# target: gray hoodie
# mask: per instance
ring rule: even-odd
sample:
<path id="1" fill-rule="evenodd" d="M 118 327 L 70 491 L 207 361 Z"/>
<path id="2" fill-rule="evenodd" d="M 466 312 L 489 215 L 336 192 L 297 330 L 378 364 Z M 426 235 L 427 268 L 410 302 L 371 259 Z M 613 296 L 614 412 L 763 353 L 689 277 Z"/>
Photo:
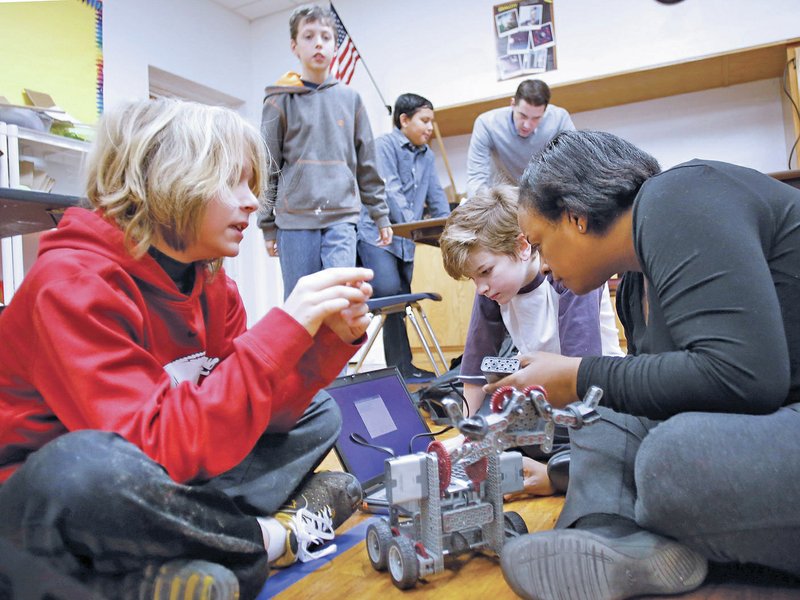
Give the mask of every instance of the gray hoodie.
<path id="1" fill-rule="evenodd" d="M 295 73 L 292 78 L 280 80 L 291 84 L 266 87 L 261 130 L 271 157 L 266 195 L 267 205 L 260 215 L 258 223 L 266 239 L 276 239 L 276 229 L 320 229 L 344 222 L 358 223 L 361 205 L 365 206 L 370 216 L 379 228 L 390 226 L 389 211 L 385 201 L 383 182 L 377 171 L 374 139 L 364 106 L 358 93 L 330 77 L 316 89 L 304 86 Z"/>

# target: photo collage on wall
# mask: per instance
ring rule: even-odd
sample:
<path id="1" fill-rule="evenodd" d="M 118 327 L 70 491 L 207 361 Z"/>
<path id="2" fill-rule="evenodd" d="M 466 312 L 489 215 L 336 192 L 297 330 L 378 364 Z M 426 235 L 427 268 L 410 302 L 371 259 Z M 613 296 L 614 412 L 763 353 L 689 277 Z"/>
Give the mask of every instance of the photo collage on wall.
<path id="1" fill-rule="evenodd" d="M 545 72 L 556 69 L 555 36 L 552 0 L 522 0 L 517 2 L 507 2 L 493 6 L 493 23 L 496 39 L 498 81 L 525 75 Z"/>

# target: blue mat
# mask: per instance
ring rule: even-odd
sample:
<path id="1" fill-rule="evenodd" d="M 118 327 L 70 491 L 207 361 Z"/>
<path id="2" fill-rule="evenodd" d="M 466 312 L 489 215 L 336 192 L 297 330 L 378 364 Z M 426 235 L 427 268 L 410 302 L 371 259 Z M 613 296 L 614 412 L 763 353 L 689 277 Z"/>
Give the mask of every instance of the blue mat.
<path id="1" fill-rule="evenodd" d="M 367 527 L 377 519 L 374 517 L 365 521 L 345 532 L 337 535 L 334 541 L 337 547 L 337 551 L 323 558 L 306 563 L 297 562 L 289 568 L 272 570 L 269 578 L 256 600 L 268 600 L 301 580 L 307 575 L 315 571 L 365 539 Z"/>

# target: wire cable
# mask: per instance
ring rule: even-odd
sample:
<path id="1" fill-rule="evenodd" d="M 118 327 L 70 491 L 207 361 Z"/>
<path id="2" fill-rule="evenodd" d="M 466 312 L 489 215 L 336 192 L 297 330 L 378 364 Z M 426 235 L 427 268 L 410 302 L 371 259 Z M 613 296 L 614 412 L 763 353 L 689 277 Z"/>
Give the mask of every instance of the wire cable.
<path id="1" fill-rule="evenodd" d="M 624 427 L 612 421 L 607 418 L 600 416 L 600 420 L 605 422 L 630 435 L 642 442 L 644 441 L 643 437 Z"/>
<path id="2" fill-rule="evenodd" d="M 424 437 L 433 437 L 447 432 L 453 429 L 453 426 L 448 426 L 436 432 L 427 432 L 419 433 L 414 435 L 409 442 L 409 454 L 413 454 L 413 444 L 417 438 Z"/>
<path id="3" fill-rule="evenodd" d="M 471 416 L 470 412 L 470 408 L 463 393 L 458 389 L 454 381 L 451 381 L 447 383 L 454 393 L 459 397 L 462 402 L 462 406 L 464 407 L 464 413 L 467 418 Z"/>
<path id="4" fill-rule="evenodd" d="M 795 62 L 795 59 L 791 58 L 785 65 L 782 80 L 782 89 L 793 107 L 799 123 L 800 121 L 800 108 L 792 96 L 790 91 L 787 86 L 788 84 L 788 78 L 789 66 Z M 788 160 L 788 169 L 792 169 L 792 158 L 800 142 L 800 134 L 799 132 L 790 150 Z"/>

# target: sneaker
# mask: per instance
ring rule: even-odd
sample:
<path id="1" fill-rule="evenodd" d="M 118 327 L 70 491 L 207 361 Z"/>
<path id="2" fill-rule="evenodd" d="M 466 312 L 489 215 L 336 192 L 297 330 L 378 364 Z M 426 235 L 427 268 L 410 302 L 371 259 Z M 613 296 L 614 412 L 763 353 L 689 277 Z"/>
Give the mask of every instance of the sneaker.
<path id="1" fill-rule="evenodd" d="M 504 546 L 501 557 L 501 567 L 507 583 L 519 596 L 531 600 L 618 600 L 646 594 L 676 594 L 690 591 L 701 585 L 707 575 L 707 560 L 689 548 L 672 540 L 644 531 L 619 538 L 605 538 L 591 532 L 575 529 L 542 532 L 527 535 L 511 540 Z"/>
<path id="2" fill-rule="evenodd" d="M 270 565 L 277 568 L 287 567 L 297 562 L 309 562 L 323 557 L 335 552 L 337 548 L 335 544 L 331 544 L 323 548 L 324 544 L 334 539 L 335 535 L 330 510 L 326 507 L 319 513 L 313 513 L 305 509 L 301 508 L 291 513 L 285 512 L 276 513 L 275 517 L 286 529 L 285 553 Z"/>
<path id="3" fill-rule="evenodd" d="M 298 561 L 305 562 L 323 557 L 335 551 L 337 546 L 333 545 L 323 549 L 322 545 L 334 538 L 334 531 L 352 515 L 363 500 L 362 489 L 357 479 L 349 473 L 327 471 L 312 474 L 300 488 L 292 500 L 282 507 L 274 516 L 287 530 L 286 547 L 285 554 L 271 565 L 278 567 L 285 567 Z"/>
<path id="4" fill-rule="evenodd" d="M 405 369 L 401 370 L 401 374 L 406 382 L 411 383 L 417 383 L 430 381 L 436 377 L 436 373 L 425 370 L 412 365 L 410 369 Z"/>
<path id="5" fill-rule="evenodd" d="M 239 600 L 239 584 L 235 575 L 228 569 L 218 564 L 200 560 L 172 560 L 157 568 L 153 567 L 145 571 L 147 582 L 141 590 L 140 598 L 151 598 L 155 600 L 169 600 L 177 598 L 184 600 Z"/>
<path id="6" fill-rule="evenodd" d="M 333 529 L 337 528 L 352 515 L 363 499 L 363 494 L 359 481 L 349 473 L 334 471 L 315 472 L 301 485 L 291 501 L 280 508 L 279 512 L 293 513 L 302 508 L 312 513 L 321 514 L 327 507 L 333 524 Z"/>

